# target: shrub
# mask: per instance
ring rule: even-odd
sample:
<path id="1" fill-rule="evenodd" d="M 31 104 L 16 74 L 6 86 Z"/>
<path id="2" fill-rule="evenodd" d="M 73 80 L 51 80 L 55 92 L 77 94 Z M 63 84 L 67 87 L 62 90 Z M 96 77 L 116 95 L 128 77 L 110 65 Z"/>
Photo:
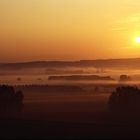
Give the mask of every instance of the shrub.
<path id="1" fill-rule="evenodd" d="M 0 113 L 1 117 L 3 115 L 8 115 L 18 113 L 22 111 L 23 105 L 23 93 L 21 91 L 15 92 L 14 88 L 11 86 L 2 85 L 1 87 L 0 85 Z"/>
<path id="2" fill-rule="evenodd" d="M 116 114 L 117 113 L 119 115 L 132 115 L 133 113 L 139 115 L 140 113 L 140 89 L 136 88 L 138 87 L 126 86 L 127 87 L 123 86 L 125 87 L 119 87 L 115 89 L 117 90 L 113 92 L 109 99 L 109 108 L 111 112 Z"/>

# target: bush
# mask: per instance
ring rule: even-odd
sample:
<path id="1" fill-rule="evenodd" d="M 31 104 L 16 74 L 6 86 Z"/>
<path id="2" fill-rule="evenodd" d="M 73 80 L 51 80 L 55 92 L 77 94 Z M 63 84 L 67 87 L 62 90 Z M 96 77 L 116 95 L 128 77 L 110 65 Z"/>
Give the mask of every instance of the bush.
<path id="1" fill-rule="evenodd" d="M 131 81 L 131 77 L 130 77 L 126 75 L 120 75 L 120 81 L 123 82 Z"/>
<path id="2" fill-rule="evenodd" d="M 109 99 L 109 108 L 111 112 L 116 114 L 117 113 L 119 115 L 133 115 L 133 113 L 139 115 L 140 113 L 140 89 L 136 88 L 138 87 L 125 86 L 127 87 L 123 86 L 125 87 L 119 87 L 115 89 L 117 90 L 113 92 Z"/>
<path id="3" fill-rule="evenodd" d="M 0 85 L 0 113 L 1 117 L 3 115 L 8 115 L 18 113 L 22 111 L 23 107 L 23 93 L 21 91 L 15 92 L 14 88 L 11 86 L 2 85 L 1 87 Z"/>

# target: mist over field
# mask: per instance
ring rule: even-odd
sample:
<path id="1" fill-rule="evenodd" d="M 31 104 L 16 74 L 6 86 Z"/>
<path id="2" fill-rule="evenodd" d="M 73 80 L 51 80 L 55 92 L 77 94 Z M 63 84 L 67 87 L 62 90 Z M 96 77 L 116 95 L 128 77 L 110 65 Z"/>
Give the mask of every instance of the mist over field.
<path id="1" fill-rule="evenodd" d="M 84 63 L 84 65 L 75 66 L 74 63 L 76 62 L 67 62 L 63 63 L 59 62 L 47 62 L 53 65 L 45 65 L 45 62 L 37 62 L 10 64 L 6 64 L 0 65 L 1 69 L 0 70 L 0 84 L 12 85 L 19 90 L 23 91 L 24 95 L 24 101 L 25 105 L 24 112 L 25 114 L 33 112 L 40 113 L 59 113 L 56 111 L 63 112 L 76 112 L 83 113 L 87 112 L 90 113 L 98 111 L 101 112 L 107 112 L 107 105 L 108 99 L 111 93 L 117 86 L 122 84 L 120 78 L 120 75 L 128 75 L 132 79 L 123 83 L 123 84 L 134 85 L 140 86 L 140 70 L 137 68 L 128 68 L 120 66 L 116 67 L 110 65 L 110 66 L 103 67 L 103 62 L 100 67 L 95 66 L 87 63 Z M 58 89 L 54 86 L 63 86 L 62 89 Z M 70 87 L 73 86 L 80 87 L 76 91 L 75 87 Z M 63 87 L 67 89 L 66 91 L 62 91 Z M 53 91 L 51 91 L 49 86 L 52 86 Z M 40 115 L 35 114 L 33 118 Z M 71 88 L 74 88 L 73 91 L 70 91 Z M 108 60 L 103 60 L 107 63 Z M 42 119 L 43 115 L 39 118 Z"/>
<path id="2" fill-rule="evenodd" d="M 6 85 L 13 86 L 16 92 L 22 91 L 24 97 L 23 101 L 24 107 L 21 115 L 17 115 L 16 118 L 18 119 L 34 121 L 50 122 L 55 124 L 60 123 L 65 126 L 61 128 L 63 129 L 70 123 L 74 124 L 72 126 L 73 128 L 78 122 L 78 126 L 83 125 L 87 127 L 91 124 L 94 130 L 101 125 L 103 129 L 101 130 L 106 130 L 114 128 L 117 129 L 117 125 L 121 123 L 119 118 L 116 122 L 114 117 L 111 116 L 109 108 L 109 100 L 112 94 L 118 86 L 134 86 L 140 87 L 140 70 L 137 68 L 115 67 L 106 67 L 84 66 L 72 66 L 57 65 L 58 61 L 54 66 L 37 66 L 34 64 L 24 67 L 28 64 L 21 64 L 8 64 L 2 65 L 0 71 L 0 85 Z M 124 122 L 119 126 L 121 130 L 128 122 Z M 82 129 L 82 128 L 77 132 L 77 136 Z M 51 132 L 49 133 L 55 132 L 49 129 L 47 129 Z M 88 135 L 87 131 L 84 135 Z M 102 134 L 108 134 L 106 132 Z M 99 133 L 97 130 L 97 134 Z"/>
<path id="3" fill-rule="evenodd" d="M 119 80 L 121 74 L 122 75 L 129 75 L 132 79 L 132 81 L 137 83 L 138 82 L 140 81 L 140 70 L 138 69 L 126 69 L 128 68 L 123 69 L 105 68 L 86 67 L 81 68 L 73 67 L 64 68 L 66 67 L 63 68 L 24 68 L 16 70 L 17 69 L 9 70 L 10 69 L 2 70 L 0 68 L 0 83 L 3 84 L 10 84 L 14 85 L 23 84 L 57 84 L 71 84 L 76 82 L 77 83 L 91 83 L 98 82 L 104 83 L 104 80 L 100 79 L 96 80 L 92 79 L 91 81 L 90 76 L 95 75 L 105 77 L 107 76 L 115 80 L 110 80 L 110 82 L 115 83 Z M 74 79 L 70 81 L 63 79 L 53 80 L 49 80 L 49 77 L 54 76 L 75 76 L 73 75 L 82 76 L 89 76 L 89 78 L 82 80 L 79 79 L 75 80 Z M 109 79 L 108 81 L 105 82 L 109 82 Z"/>

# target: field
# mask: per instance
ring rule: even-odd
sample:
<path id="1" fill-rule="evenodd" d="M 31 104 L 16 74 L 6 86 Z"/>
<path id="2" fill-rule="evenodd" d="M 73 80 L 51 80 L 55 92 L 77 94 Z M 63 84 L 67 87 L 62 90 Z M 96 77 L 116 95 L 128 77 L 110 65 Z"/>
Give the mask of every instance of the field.
<path id="1" fill-rule="evenodd" d="M 65 138 L 73 139 L 75 138 L 79 139 L 80 138 L 120 138 L 137 138 L 140 136 L 139 132 L 140 128 L 139 122 L 135 122 L 134 120 L 129 121 L 125 120 L 126 121 L 115 118 L 112 118 L 108 110 L 107 102 L 109 95 L 108 93 L 104 94 L 93 94 L 83 95 L 82 93 L 79 95 L 72 94 L 72 95 L 67 94 L 63 94 L 57 95 L 57 93 L 52 96 L 48 94 L 48 95 L 41 93 L 36 93 L 36 96 L 32 93 L 25 95 L 24 105 L 25 105 L 22 115 L 15 118 L 9 118 L 1 119 L 0 124 L 0 131 L 1 129 L 0 138 L 46 138 L 56 139 Z"/>
<path id="2" fill-rule="evenodd" d="M 22 113 L 14 117 L 6 117 L 0 119 L 0 138 L 53 138 L 59 139 L 62 138 L 101 138 L 136 138 L 140 137 L 140 121 L 138 120 L 124 118 L 120 118 L 113 116 L 109 110 L 108 103 L 109 97 L 116 87 L 123 85 L 135 85 L 140 86 L 138 72 L 129 76 L 133 77 L 133 80 L 122 84 L 118 81 L 120 72 L 115 72 L 110 76 L 115 79 L 114 81 L 94 80 L 77 80 L 69 81 L 67 80 L 49 81 L 48 78 L 49 75 L 37 74 L 20 74 L 0 75 L 0 83 L 3 84 L 13 85 L 16 91 L 20 90 L 23 92 L 24 98 L 23 102 L 24 106 Z M 102 76 L 106 76 L 110 73 L 103 73 Z"/>

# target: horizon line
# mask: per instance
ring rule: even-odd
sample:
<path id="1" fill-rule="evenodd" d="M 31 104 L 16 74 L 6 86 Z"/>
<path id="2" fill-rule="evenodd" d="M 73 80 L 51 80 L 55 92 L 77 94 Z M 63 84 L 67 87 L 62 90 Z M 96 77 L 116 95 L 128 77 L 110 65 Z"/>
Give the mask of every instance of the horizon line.
<path id="1" fill-rule="evenodd" d="M 27 61 L 29 60 L 25 61 L 19 61 L 13 62 L 15 61 L 11 62 L 0 62 L 0 64 L 10 64 L 25 63 L 30 63 L 45 62 L 74 62 L 89 61 L 99 61 L 114 60 L 123 60 L 136 59 L 140 59 L 140 57 L 131 57 L 133 58 L 129 57 L 127 58 L 105 58 L 91 59 L 84 59 L 70 60 L 31 60 Z"/>

